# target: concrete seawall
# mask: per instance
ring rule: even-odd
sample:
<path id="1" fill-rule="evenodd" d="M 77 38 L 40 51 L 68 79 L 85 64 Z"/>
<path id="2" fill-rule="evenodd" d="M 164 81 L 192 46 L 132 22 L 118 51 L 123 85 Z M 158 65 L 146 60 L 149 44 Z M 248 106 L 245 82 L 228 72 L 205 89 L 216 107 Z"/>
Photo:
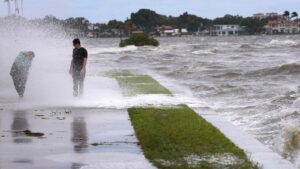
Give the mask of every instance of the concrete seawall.
<path id="1" fill-rule="evenodd" d="M 258 163 L 262 165 L 263 169 L 296 169 L 296 168 L 292 163 L 285 159 L 275 152 L 273 151 L 265 145 L 264 145 L 252 136 L 241 130 L 232 124 L 216 114 L 206 114 L 199 110 L 196 110 L 196 112 L 216 127 L 220 130 L 233 142 L 239 147 L 246 151 L 250 156 L 253 161 Z"/>
<path id="2" fill-rule="evenodd" d="M 253 136 L 243 131 L 228 121 L 216 114 L 211 111 L 209 113 L 202 109 L 194 109 L 197 113 L 209 122 L 216 127 L 224 134 L 234 143 L 248 154 L 253 161 L 258 163 L 265 169 L 297 169 L 295 165 L 294 165 L 289 161 L 285 159 L 277 153 L 272 150 L 268 147 L 260 142 Z M 184 86 L 175 85 L 176 83 L 150 72 L 147 72 L 153 76 L 161 84 L 166 87 L 171 91 L 181 97 L 186 94 L 189 90 L 184 88 Z M 187 104 L 193 107 L 194 102 L 199 105 L 198 101 L 193 100 L 192 102 Z"/>

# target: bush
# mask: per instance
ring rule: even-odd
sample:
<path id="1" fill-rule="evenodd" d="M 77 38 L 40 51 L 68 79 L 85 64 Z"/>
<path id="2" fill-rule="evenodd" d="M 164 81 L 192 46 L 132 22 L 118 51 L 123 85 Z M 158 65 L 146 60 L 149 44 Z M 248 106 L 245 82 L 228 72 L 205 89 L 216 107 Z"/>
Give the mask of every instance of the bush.
<path id="1" fill-rule="evenodd" d="M 119 45 L 121 47 L 130 46 L 128 45 L 143 46 L 159 46 L 159 42 L 155 39 L 143 33 L 138 33 L 140 34 L 135 34 L 131 35 L 131 37 L 127 39 L 123 40 L 122 39 Z"/>

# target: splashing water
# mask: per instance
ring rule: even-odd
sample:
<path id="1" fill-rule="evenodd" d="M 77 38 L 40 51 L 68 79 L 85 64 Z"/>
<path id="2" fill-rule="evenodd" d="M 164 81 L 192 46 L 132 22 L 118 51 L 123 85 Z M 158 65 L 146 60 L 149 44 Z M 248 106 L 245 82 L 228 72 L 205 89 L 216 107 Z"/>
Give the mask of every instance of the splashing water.
<path id="1" fill-rule="evenodd" d="M 83 46 L 87 48 L 90 54 L 88 68 L 89 73 L 86 80 L 86 90 L 83 99 L 72 99 L 72 80 L 68 73 L 72 49 L 71 43 L 72 39 L 68 37 L 56 27 L 50 31 L 46 28 L 33 25 L 25 25 L 14 23 L 6 25 L 0 24 L 0 34 L 2 38 L 0 42 L 0 72 L 0 97 L 1 107 L 6 105 L 11 108 L 38 106 L 60 106 L 64 105 L 73 106 L 117 108 L 125 108 L 138 105 L 176 104 L 186 102 L 194 108 L 204 108 L 203 110 L 209 112 L 216 112 L 244 130 L 252 134 L 263 143 L 274 149 L 297 165 L 300 163 L 299 146 L 299 128 L 300 120 L 299 103 L 300 89 L 299 59 L 300 47 L 299 36 L 288 37 L 284 36 L 217 37 L 196 37 L 160 38 L 161 46 L 157 48 L 147 47 L 130 47 L 121 49 L 117 47 L 119 39 L 83 39 Z M 151 74 L 175 93 L 176 99 L 162 95 L 139 96 L 126 98 L 122 96 L 119 88 L 115 80 L 102 78 L 92 75 L 111 70 L 129 70 L 139 73 Z M 10 66 L 20 50 L 33 50 L 36 54 L 30 74 L 24 101 L 19 102 L 9 75 Z M 296 124 L 291 127 L 287 127 L 289 123 Z"/>
<path id="2" fill-rule="evenodd" d="M 288 123 L 298 124 L 293 127 L 299 130 L 300 115 L 299 111 L 300 81 L 299 58 L 300 48 L 298 47 L 300 43 L 299 36 L 247 36 L 245 37 L 191 37 L 169 38 L 160 38 L 161 46 L 157 48 L 145 47 L 138 47 L 136 50 L 128 52 L 121 52 L 99 53 L 93 55 L 93 67 L 100 67 L 107 70 L 114 69 L 121 69 L 130 70 L 140 73 L 150 74 L 157 79 L 165 86 L 170 89 L 182 100 L 194 100 L 189 103 L 194 108 L 199 108 L 207 113 L 214 112 L 224 117 L 242 129 L 253 135 L 263 143 L 282 154 L 279 148 L 283 145 L 288 145 L 290 142 L 282 138 L 289 137 L 281 133 L 289 133 L 285 128 Z M 98 48 L 107 47 L 107 44 L 117 44 L 118 39 L 111 39 L 107 40 L 89 40 L 90 47 L 95 47 L 96 42 Z M 297 153 L 286 155 L 294 157 L 295 166 L 300 161 Z M 297 146 L 290 148 L 298 152 Z M 280 140 L 279 144 L 276 143 Z"/>

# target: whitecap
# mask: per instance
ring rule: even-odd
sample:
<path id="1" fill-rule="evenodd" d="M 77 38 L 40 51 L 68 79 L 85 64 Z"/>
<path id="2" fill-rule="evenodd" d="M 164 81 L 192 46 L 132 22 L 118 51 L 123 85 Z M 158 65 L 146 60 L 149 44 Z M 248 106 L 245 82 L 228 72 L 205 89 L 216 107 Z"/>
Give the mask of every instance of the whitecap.
<path id="1" fill-rule="evenodd" d="M 138 47 L 131 45 L 133 46 L 122 47 L 124 48 L 117 47 L 101 48 L 90 48 L 89 50 L 89 54 L 102 54 L 107 53 L 111 54 L 118 53 L 130 52 L 134 51 L 138 49 Z"/>

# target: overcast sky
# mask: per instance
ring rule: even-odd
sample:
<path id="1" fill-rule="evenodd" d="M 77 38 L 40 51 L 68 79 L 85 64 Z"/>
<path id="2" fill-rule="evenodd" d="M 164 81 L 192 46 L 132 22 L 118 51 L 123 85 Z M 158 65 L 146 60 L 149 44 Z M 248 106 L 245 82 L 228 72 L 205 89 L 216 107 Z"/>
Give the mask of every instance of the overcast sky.
<path id="1" fill-rule="evenodd" d="M 152 9 L 161 14 L 177 16 L 186 11 L 192 14 L 195 14 L 202 17 L 213 18 L 227 14 L 238 14 L 244 16 L 250 16 L 254 13 L 261 12 L 277 12 L 281 13 L 285 10 L 296 11 L 300 14 L 300 0 L 24 0 L 24 16 L 28 18 L 40 18 L 50 14 L 62 19 L 69 17 L 83 16 L 94 22 L 107 22 L 108 20 L 115 19 L 123 20 L 130 16 L 131 12 L 135 12 L 139 9 L 144 8 Z M 0 0 L 0 16 L 4 16 L 7 15 L 7 4 Z"/>

